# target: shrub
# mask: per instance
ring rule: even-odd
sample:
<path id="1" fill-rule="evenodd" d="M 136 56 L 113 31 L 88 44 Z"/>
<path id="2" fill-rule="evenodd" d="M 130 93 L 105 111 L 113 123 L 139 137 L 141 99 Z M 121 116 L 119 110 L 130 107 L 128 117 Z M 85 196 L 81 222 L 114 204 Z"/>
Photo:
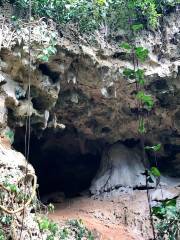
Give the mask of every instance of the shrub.
<path id="1" fill-rule="evenodd" d="M 127 0 L 115 0 L 117 1 L 109 0 L 34 0 L 32 3 L 32 11 L 34 16 L 41 17 L 46 17 L 51 18 L 57 22 L 63 24 L 70 22 L 76 23 L 82 32 L 92 31 L 101 27 L 106 26 L 114 30 L 125 27 L 128 23 L 129 14 L 133 19 L 135 18 L 139 21 L 147 24 L 147 26 L 156 27 L 158 22 L 158 18 L 163 9 L 168 6 L 173 6 L 180 2 L 180 0 Z M 26 12 L 28 9 L 29 0 L 16 0 L 15 5 L 19 10 L 23 8 Z"/>

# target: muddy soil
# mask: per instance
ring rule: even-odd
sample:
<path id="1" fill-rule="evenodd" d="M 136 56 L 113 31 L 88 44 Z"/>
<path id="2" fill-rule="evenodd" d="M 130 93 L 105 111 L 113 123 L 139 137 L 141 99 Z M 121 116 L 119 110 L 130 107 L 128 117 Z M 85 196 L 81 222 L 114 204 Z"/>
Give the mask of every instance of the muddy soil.
<path id="1" fill-rule="evenodd" d="M 117 198 L 112 200 L 108 199 L 95 199 L 85 196 L 67 200 L 63 203 L 55 205 L 55 212 L 50 215 L 50 216 L 54 221 L 59 222 L 66 221 L 70 219 L 82 219 L 87 228 L 91 229 L 100 240 L 143 240 L 151 238 L 151 229 L 149 221 L 149 215 L 146 196 L 145 192 L 138 192 L 130 196 L 124 196 L 119 199 Z"/>

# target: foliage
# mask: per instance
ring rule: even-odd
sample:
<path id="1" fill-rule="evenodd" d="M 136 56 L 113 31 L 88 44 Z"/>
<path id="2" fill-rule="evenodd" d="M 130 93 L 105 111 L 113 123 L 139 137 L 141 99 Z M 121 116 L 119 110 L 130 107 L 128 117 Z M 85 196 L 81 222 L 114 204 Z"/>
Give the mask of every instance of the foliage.
<path id="1" fill-rule="evenodd" d="M 39 56 L 38 54 L 38 59 L 44 62 L 48 62 L 50 57 L 50 56 L 54 55 L 57 51 L 57 49 L 52 45 L 51 45 L 48 47 L 43 49 L 41 54 Z"/>
<path id="2" fill-rule="evenodd" d="M 161 174 L 157 167 L 152 167 L 150 170 L 150 175 L 154 176 L 155 177 L 160 177 L 161 175 Z"/>
<path id="3" fill-rule="evenodd" d="M 55 223 L 51 221 L 47 218 L 46 217 L 39 220 L 39 227 L 41 231 L 48 230 L 53 234 L 55 235 L 57 233 L 58 229 L 58 225 Z"/>
<path id="4" fill-rule="evenodd" d="M 4 186 L 12 193 L 17 194 L 20 190 L 16 184 L 5 183 Z"/>
<path id="5" fill-rule="evenodd" d="M 64 240 L 67 239 L 67 238 L 69 234 L 69 232 L 67 228 L 65 228 L 61 230 L 59 234 L 60 238 L 60 239 Z"/>
<path id="6" fill-rule="evenodd" d="M 134 79 L 136 80 L 138 84 L 143 85 L 145 84 L 145 80 L 144 71 L 143 69 L 139 69 L 135 70 L 129 68 L 125 68 L 123 72 L 123 74 L 126 78 L 130 79 Z"/>
<path id="7" fill-rule="evenodd" d="M 146 92 L 141 91 L 140 90 L 136 96 L 139 101 L 142 101 L 140 102 L 144 105 L 142 106 L 146 106 L 148 110 L 151 110 L 154 104 L 154 102 L 151 95 L 144 93 Z"/>
<path id="8" fill-rule="evenodd" d="M 148 53 L 149 53 L 148 49 L 141 47 L 136 47 L 135 50 L 135 52 L 137 59 L 143 62 L 148 58 Z"/>
<path id="9" fill-rule="evenodd" d="M 5 136 L 9 139 L 11 144 L 13 144 L 14 140 L 14 132 L 12 130 L 8 130 L 7 132 L 6 130 Z"/>
<path id="10" fill-rule="evenodd" d="M 52 221 L 47 218 L 48 217 L 44 217 L 39 219 L 38 218 L 39 229 L 43 232 L 49 233 L 46 240 L 53 240 L 58 237 L 60 237 L 58 238 L 64 240 L 68 239 L 69 233 L 70 235 L 73 231 L 73 234 L 75 234 L 76 239 L 79 240 L 83 239 L 84 237 L 89 240 L 94 240 L 94 238 L 92 234 L 84 225 L 82 221 L 83 220 L 78 220 L 76 219 L 68 221 L 68 227 L 64 227 L 63 229 L 60 229 L 58 225 Z M 70 228 L 70 230 L 68 229 L 68 228 Z"/>
<path id="11" fill-rule="evenodd" d="M 75 220 L 70 220 L 69 223 L 71 226 L 76 228 L 76 238 L 77 240 L 81 240 L 83 237 L 87 237 L 88 239 L 89 240 L 94 240 L 94 238 L 91 232 L 87 230 L 87 229 L 84 225 L 82 220 L 80 219 L 81 220 L 73 219 Z"/>
<path id="12" fill-rule="evenodd" d="M 146 93 L 145 82 L 145 70 L 139 67 L 139 62 L 144 63 L 148 58 L 149 50 L 141 46 L 136 46 L 135 41 L 135 37 L 138 31 L 142 30 L 142 24 L 137 23 L 133 24 L 133 21 L 130 27 L 132 30 L 129 39 L 131 39 L 130 43 L 124 43 L 119 46 L 126 51 L 126 53 L 130 55 L 133 61 L 133 68 L 125 68 L 123 72 L 125 78 L 135 80 L 136 85 L 136 98 L 138 109 L 137 113 L 138 121 L 138 129 L 143 155 L 142 163 L 143 163 L 145 169 L 146 183 L 148 199 L 148 203 L 149 203 L 151 223 L 153 232 L 153 239 L 156 239 L 156 234 L 154 228 L 154 224 L 152 216 L 152 212 L 151 205 L 149 199 L 149 194 L 148 187 L 149 189 L 148 183 L 154 183 L 154 180 L 156 180 L 156 184 L 159 184 L 161 174 L 158 168 L 153 165 L 150 169 L 145 163 L 145 150 L 150 150 L 154 152 L 155 162 L 156 160 L 156 154 L 161 148 L 161 144 L 157 144 L 153 146 L 145 146 L 145 135 L 147 132 L 145 126 L 146 118 L 149 118 L 143 113 L 144 107 L 149 111 L 154 107 L 154 101 L 152 95 Z M 153 13 L 155 6 L 153 0 L 141 1 L 137 0 L 137 1 L 132 2 L 132 6 L 135 2 L 139 4 L 138 6 L 147 7 L 146 9 L 147 11 L 150 7 Z M 156 15 L 152 15 L 150 19 L 151 25 L 155 27 L 154 19 L 158 16 Z M 157 161 L 156 164 L 157 166 Z"/>
<path id="13" fill-rule="evenodd" d="M 136 31 L 142 29 L 143 24 L 142 23 L 146 23 L 153 28 L 157 27 L 158 21 L 159 15 L 160 17 L 159 11 L 160 11 L 167 6 L 171 5 L 175 5 L 179 0 L 172 0 L 171 3 L 166 0 L 157 1 L 159 0 L 115 0 L 117 1 L 109 0 L 34 0 L 32 3 L 32 10 L 34 15 L 38 17 L 46 17 L 54 19 L 57 22 L 63 24 L 70 22 L 76 23 L 81 31 L 92 31 L 106 25 L 110 29 L 116 30 L 119 28 L 125 28 L 125 22 L 128 26 L 128 19 L 130 15 L 134 19 L 140 20 L 141 24 L 136 24 L 132 25 L 133 30 Z M 24 10 L 28 10 L 29 0 L 17 0 L 15 3 L 16 7 L 20 10 L 23 8 Z"/>
<path id="14" fill-rule="evenodd" d="M 161 147 L 161 144 L 157 144 L 153 146 L 146 146 L 145 149 L 147 150 L 151 150 L 155 152 L 156 152 L 160 151 Z"/>
<path id="15" fill-rule="evenodd" d="M 40 54 L 36 57 L 41 61 L 44 62 L 48 62 L 50 57 L 56 54 L 57 52 L 56 45 L 57 41 L 56 43 L 56 37 L 57 37 L 55 33 L 51 32 L 53 33 L 50 33 L 50 37 L 49 37 L 50 39 L 47 47 L 46 47 L 42 49 Z"/>
<path id="16" fill-rule="evenodd" d="M 7 215 L 4 215 L 0 216 L 0 222 L 4 225 L 10 225 L 12 222 L 12 216 Z"/>
<path id="17" fill-rule="evenodd" d="M 0 240 L 6 240 L 4 232 L 0 229 Z"/>
<path id="18" fill-rule="evenodd" d="M 49 206 L 47 206 L 48 208 L 49 213 L 50 212 L 54 212 L 55 206 L 51 203 L 47 205 Z"/>
<path id="19" fill-rule="evenodd" d="M 158 206 L 154 207 L 153 208 L 153 213 L 158 219 L 159 220 L 157 225 L 158 235 L 158 239 L 161 240 L 166 239 L 170 240 L 174 240 L 178 239 L 178 234 L 180 227 L 180 211 L 177 206 L 177 203 L 175 199 L 171 200 L 165 201 Z"/>
<path id="20" fill-rule="evenodd" d="M 135 79 L 135 71 L 134 70 L 129 68 L 125 68 L 123 72 L 124 76 L 128 78 L 129 79 Z"/>

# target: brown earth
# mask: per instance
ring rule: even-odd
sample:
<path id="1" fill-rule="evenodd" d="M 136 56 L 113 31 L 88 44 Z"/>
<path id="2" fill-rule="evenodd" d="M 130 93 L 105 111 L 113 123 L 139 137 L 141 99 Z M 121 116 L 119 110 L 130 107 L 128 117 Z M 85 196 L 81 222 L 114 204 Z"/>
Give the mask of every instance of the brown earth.
<path id="1" fill-rule="evenodd" d="M 91 230 L 97 235 L 99 240 L 141 240 L 145 239 L 140 234 L 134 227 L 134 229 L 127 226 L 125 224 L 119 223 L 118 218 L 114 216 L 118 209 L 121 209 L 122 213 L 118 212 L 124 217 L 124 212 L 122 209 L 122 204 L 121 203 L 104 200 L 103 201 L 95 199 L 96 200 L 86 197 L 81 197 L 79 198 L 72 199 L 60 204 L 56 204 L 55 208 L 55 212 L 50 215 L 53 220 L 57 222 L 64 222 L 70 219 L 82 219 L 86 227 Z M 126 218 L 124 221 L 126 222 Z"/>

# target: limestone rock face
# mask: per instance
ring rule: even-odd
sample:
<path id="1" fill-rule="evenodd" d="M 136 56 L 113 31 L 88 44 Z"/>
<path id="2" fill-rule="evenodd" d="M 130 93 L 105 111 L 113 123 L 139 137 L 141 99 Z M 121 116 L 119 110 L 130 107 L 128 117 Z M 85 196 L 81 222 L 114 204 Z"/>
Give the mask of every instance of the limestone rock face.
<path id="1" fill-rule="evenodd" d="M 7 142 L 0 139 L 0 191 L 1 195 L 0 200 L 0 213 L 1 217 L 6 217 L 11 219 L 12 215 L 13 214 L 13 221 L 9 223 L 9 227 L 5 233 L 7 236 L 11 234 L 12 239 L 17 239 L 21 231 L 21 226 L 20 224 L 23 218 L 22 215 L 24 205 L 20 199 L 20 194 L 24 193 L 29 195 L 29 199 L 32 193 L 34 202 L 36 200 L 36 196 L 35 191 L 33 195 L 33 187 L 32 185 L 33 177 L 35 173 L 33 167 L 29 164 L 27 162 L 24 156 L 20 153 L 16 151 L 11 149 Z M 24 215 L 24 225 L 22 229 L 22 239 L 36 239 L 40 239 L 41 235 L 37 221 L 35 221 L 35 215 L 31 211 L 34 207 L 31 201 L 25 208 Z M 26 179 L 26 188 L 23 183 L 25 177 Z M 1 225 L 1 229 L 7 229 Z M 29 230 L 27 232 L 27 225 Z M 11 213 L 11 212 L 15 212 L 15 214 Z"/>
<path id="2" fill-rule="evenodd" d="M 104 151 L 102 156 L 100 168 L 96 176 L 93 180 L 90 188 L 91 194 L 98 195 L 102 194 L 104 196 L 109 195 L 108 193 L 113 196 L 119 195 L 122 193 L 130 192 L 134 189 L 146 189 L 147 187 L 146 183 L 145 170 L 142 159 L 142 154 L 141 156 L 140 151 L 137 147 L 129 148 L 121 143 L 116 143 L 109 148 Z M 173 178 L 166 176 L 161 175 L 160 180 L 160 184 L 163 189 L 163 197 L 160 198 L 170 199 L 171 195 L 173 198 L 179 194 L 180 178 Z M 152 193 L 152 201 L 156 198 L 159 199 L 162 193 L 160 189 L 158 189 Z M 148 187 L 155 188 L 156 186 L 156 182 L 152 183 L 148 183 Z M 174 188 L 172 191 L 167 189 L 169 187 Z M 151 163 L 145 162 L 146 166 L 147 166 Z M 148 158 L 146 155 L 146 159 Z"/>
<path id="3" fill-rule="evenodd" d="M 1 81 L 0 92 L 1 101 L 0 106 L 1 120 L 0 124 L 1 130 L 8 125 L 14 130 L 25 125 L 28 105 L 30 105 L 30 110 L 32 129 L 39 137 L 48 129 L 59 131 L 74 129 L 85 139 L 96 140 L 102 139 L 105 143 L 110 144 L 128 139 L 138 139 L 137 129 L 138 129 L 136 98 L 136 85 L 123 77 L 123 68 L 132 67 L 131 59 L 125 54 L 124 50 L 119 48 L 119 44 L 126 40 L 126 34 L 115 33 L 114 38 L 107 41 L 97 32 L 90 36 L 80 36 L 73 26 L 58 27 L 51 21 L 47 23 L 40 19 L 37 25 L 32 26 L 31 47 L 32 60 L 31 67 L 31 102 L 27 103 L 29 73 L 28 72 L 29 63 L 28 58 L 28 28 L 24 27 L 14 31 L 12 41 L 3 38 L 0 54 L 0 77 Z M 148 115 L 146 123 L 147 134 L 146 139 L 148 144 L 163 143 L 161 155 L 166 159 L 166 165 L 172 165 L 172 174 L 180 176 L 179 158 L 180 148 L 180 78 L 179 45 L 180 13 L 176 11 L 164 16 L 160 29 L 153 31 L 144 30 L 136 40 L 138 44 L 149 48 L 149 59 L 144 63 L 139 65 L 146 70 L 146 91 L 154 96 L 155 107 Z M 52 33 L 56 35 L 57 45 L 57 53 L 49 58 L 49 62 L 40 61 L 37 57 L 48 46 Z M 9 22 L 5 22 L 5 36 L 11 36 L 13 25 Z"/>
<path id="4" fill-rule="evenodd" d="M 139 155 L 137 149 L 129 149 L 118 142 L 117 144 L 113 145 L 109 150 L 105 151 L 102 157 L 100 169 L 97 175 L 93 181 L 90 189 L 93 194 L 97 194 L 110 191 L 124 187 L 136 188 L 145 187 L 146 184 L 145 177 L 143 174 L 145 170 L 142 163 L 140 153 Z"/>
<path id="5" fill-rule="evenodd" d="M 178 197 L 179 195 L 180 197 L 180 188 L 178 187 L 174 188 L 164 189 L 157 189 L 152 191 L 151 194 L 151 200 L 154 201 L 161 201 L 170 200 Z"/>

